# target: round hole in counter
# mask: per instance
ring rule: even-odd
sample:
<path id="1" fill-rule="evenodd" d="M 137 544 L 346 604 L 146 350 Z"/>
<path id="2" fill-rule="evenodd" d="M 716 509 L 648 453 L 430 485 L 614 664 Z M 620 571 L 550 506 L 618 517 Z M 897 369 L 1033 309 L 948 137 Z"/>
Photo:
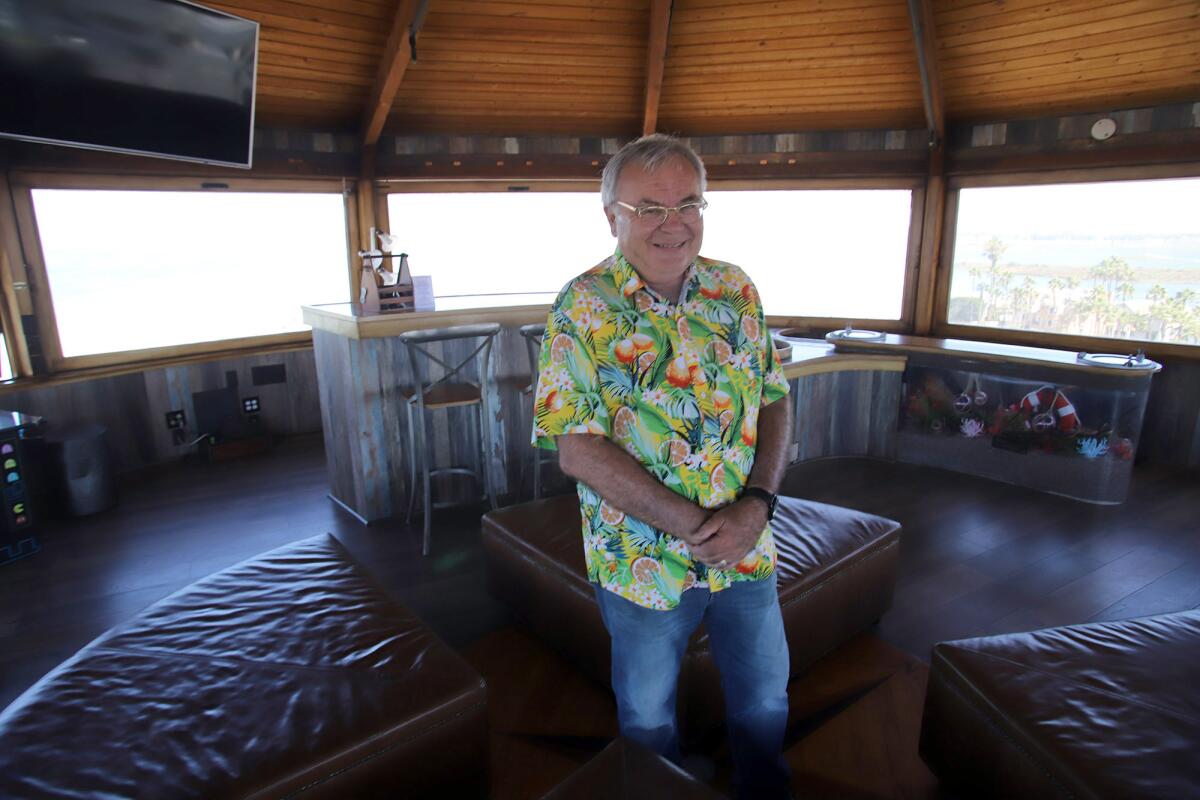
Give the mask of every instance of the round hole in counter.
<path id="1" fill-rule="evenodd" d="M 1094 366 L 1128 370 L 1141 370 L 1154 371 L 1161 368 L 1160 364 L 1145 357 L 1143 353 L 1130 354 L 1092 353 L 1080 352 L 1076 359 L 1079 363 Z"/>
<path id="2" fill-rule="evenodd" d="M 845 328 L 828 332 L 825 336 L 826 340 L 833 342 L 841 340 L 860 341 L 882 341 L 887 337 L 884 333 L 877 331 L 861 329 L 855 329 L 848 326 Z"/>

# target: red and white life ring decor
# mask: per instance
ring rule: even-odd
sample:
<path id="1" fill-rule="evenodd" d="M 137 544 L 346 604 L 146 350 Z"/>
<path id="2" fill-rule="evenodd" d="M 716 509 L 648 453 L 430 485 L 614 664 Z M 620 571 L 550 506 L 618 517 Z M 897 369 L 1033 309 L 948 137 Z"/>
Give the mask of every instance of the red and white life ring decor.
<path id="1" fill-rule="evenodd" d="M 1023 414 L 1030 417 L 1041 414 L 1052 414 L 1057 421 L 1057 428 L 1063 432 L 1071 432 L 1077 429 L 1081 424 L 1075 408 L 1068 398 L 1060 391 L 1050 386 L 1044 386 L 1029 393 L 1021 400 L 1020 407 Z"/>

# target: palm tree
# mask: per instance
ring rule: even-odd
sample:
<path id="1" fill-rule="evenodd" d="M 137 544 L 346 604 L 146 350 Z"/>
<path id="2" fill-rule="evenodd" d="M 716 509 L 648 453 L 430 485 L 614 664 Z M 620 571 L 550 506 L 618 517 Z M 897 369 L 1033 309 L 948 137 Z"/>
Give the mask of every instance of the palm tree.
<path id="1" fill-rule="evenodd" d="M 1051 293 L 1051 302 L 1052 310 L 1057 314 L 1058 302 L 1057 292 L 1067 287 L 1066 281 L 1056 277 L 1052 277 L 1048 282 L 1048 287 Z"/>
<path id="2" fill-rule="evenodd" d="M 983 275 L 983 291 L 981 291 L 981 299 L 980 322 L 984 321 L 995 315 L 1007 291 L 1013 275 L 1002 270 L 999 265 L 1000 258 L 1007 249 L 1006 245 L 997 237 L 993 235 L 985 245 L 983 252 L 989 263 L 986 271 Z"/>
<path id="3" fill-rule="evenodd" d="M 1135 276 L 1134 269 L 1121 257 L 1109 256 L 1089 272 L 1089 276 L 1095 281 L 1098 286 L 1102 286 L 1108 300 L 1111 304 L 1119 293 L 1121 284 L 1132 282 Z"/>

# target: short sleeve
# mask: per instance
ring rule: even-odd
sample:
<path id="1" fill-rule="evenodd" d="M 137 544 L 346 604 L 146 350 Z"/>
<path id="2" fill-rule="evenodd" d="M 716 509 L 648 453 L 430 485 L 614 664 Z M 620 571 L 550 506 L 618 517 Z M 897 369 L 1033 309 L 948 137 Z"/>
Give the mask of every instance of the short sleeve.
<path id="1" fill-rule="evenodd" d="M 576 293 L 570 284 L 558 297 L 549 315 L 538 362 L 538 381 L 534 399 L 534 425 L 531 440 L 532 446 L 552 450 L 556 449 L 555 437 L 559 435 L 581 433 L 609 436 L 611 427 L 609 416 L 601 395 L 594 348 L 590 336 L 581 335 L 571 319 L 572 306 Z"/>
<path id="2" fill-rule="evenodd" d="M 764 407 L 788 395 L 790 388 L 779 357 L 774 345 L 773 339 L 766 327 L 764 317 L 762 328 L 766 332 L 763 338 L 763 385 L 761 405 Z"/>

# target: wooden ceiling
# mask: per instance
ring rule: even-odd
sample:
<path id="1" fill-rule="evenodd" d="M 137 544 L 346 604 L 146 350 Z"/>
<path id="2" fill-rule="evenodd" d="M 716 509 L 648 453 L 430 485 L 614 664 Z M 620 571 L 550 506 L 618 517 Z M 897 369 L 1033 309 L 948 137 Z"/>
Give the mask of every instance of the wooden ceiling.
<path id="1" fill-rule="evenodd" d="M 924 14 L 933 44 L 927 56 L 940 80 L 939 98 L 948 122 L 997 120 L 1052 113 L 1071 113 L 1200 100 L 1200 0 L 650 0 L 431 0 L 416 39 L 416 63 L 407 63 L 406 22 L 396 23 L 398 11 L 411 19 L 416 0 L 204 0 L 205 4 L 261 22 L 257 110 L 259 126 L 363 132 L 384 69 L 402 72 L 389 112 L 378 118 L 386 133 L 628 136 L 640 132 L 649 112 L 657 115 L 657 129 L 687 135 L 844 129 L 925 127 L 927 120 L 912 17 Z M 647 85 L 661 63 L 660 99 L 647 105 Z M 665 38 L 655 35 L 650 20 L 656 9 L 670 19 Z"/>

